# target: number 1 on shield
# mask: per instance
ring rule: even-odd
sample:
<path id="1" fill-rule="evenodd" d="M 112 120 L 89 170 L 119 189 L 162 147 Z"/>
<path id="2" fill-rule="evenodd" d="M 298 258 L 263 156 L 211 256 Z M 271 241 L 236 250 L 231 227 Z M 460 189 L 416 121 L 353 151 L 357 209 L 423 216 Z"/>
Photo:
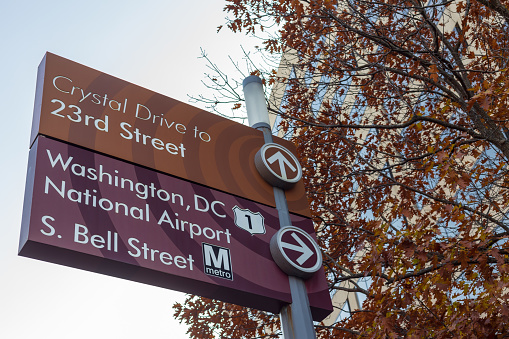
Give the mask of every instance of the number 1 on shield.
<path id="1" fill-rule="evenodd" d="M 251 217 L 249 215 L 245 215 L 248 221 L 249 229 L 252 230 L 253 230 L 252 222 L 251 221 Z"/>

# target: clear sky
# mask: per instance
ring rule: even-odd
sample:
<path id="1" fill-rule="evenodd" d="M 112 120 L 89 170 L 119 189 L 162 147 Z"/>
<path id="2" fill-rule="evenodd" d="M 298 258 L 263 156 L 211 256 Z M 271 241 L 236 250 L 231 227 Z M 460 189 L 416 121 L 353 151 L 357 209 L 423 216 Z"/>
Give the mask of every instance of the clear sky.
<path id="1" fill-rule="evenodd" d="M 229 65 L 228 55 L 241 59 L 240 44 L 248 48 L 254 44 L 241 35 L 233 35 L 225 29 L 216 34 L 216 27 L 224 23 L 223 0 L 167 1 L 147 0 L 143 1 L 121 0 L 56 1 L 50 0 L 7 1 L 0 1 L 0 127 L 0 149 L 1 155 L 0 178 L 0 338 L 18 339 L 33 338 L 69 339 L 90 338 L 126 339 L 135 338 L 186 338 L 186 328 L 173 319 L 172 303 L 184 300 L 184 294 L 141 284 L 17 256 L 31 124 L 35 89 L 37 68 L 46 51 L 53 53 L 187 103 L 189 95 L 205 94 L 207 90 L 201 83 L 205 69 L 205 61 L 198 58 L 202 47 L 219 64 Z"/>

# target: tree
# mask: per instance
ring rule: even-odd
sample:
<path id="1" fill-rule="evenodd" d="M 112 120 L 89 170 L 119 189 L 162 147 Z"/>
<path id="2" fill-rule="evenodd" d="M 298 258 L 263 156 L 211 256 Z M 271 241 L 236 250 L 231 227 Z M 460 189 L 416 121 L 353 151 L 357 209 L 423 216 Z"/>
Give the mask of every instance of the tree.
<path id="1" fill-rule="evenodd" d="M 295 141 L 304 171 L 305 182 L 331 288 L 366 295 L 361 310 L 351 310 L 350 316 L 333 324 L 322 324 L 316 327 L 319 338 L 500 338 L 509 336 L 509 224 L 508 220 L 509 196 L 509 0 L 431 0 L 426 3 L 416 0 L 286 0 L 227 0 L 225 11 L 231 15 L 226 27 L 234 31 L 254 35 L 272 29 L 278 34 L 263 37 L 263 50 L 272 55 L 283 55 L 280 68 L 262 74 L 274 93 L 269 102 L 271 112 L 281 117 L 280 126 Z M 248 338 L 270 336 L 277 320 L 275 316 L 190 296 L 184 305 L 177 305 L 175 315 L 189 325 L 195 338 L 212 338 L 214 333 L 226 338 Z M 368 281 L 370 286 L 360 285 L 360 281 Z"/>

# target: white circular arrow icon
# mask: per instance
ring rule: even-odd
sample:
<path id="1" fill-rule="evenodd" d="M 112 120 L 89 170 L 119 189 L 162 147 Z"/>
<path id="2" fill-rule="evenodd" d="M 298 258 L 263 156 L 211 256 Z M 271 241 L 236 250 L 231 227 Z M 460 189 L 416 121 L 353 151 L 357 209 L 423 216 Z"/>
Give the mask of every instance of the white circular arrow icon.
<path id="1" fill-rule="evenodd" d="M 255 166 L 259 173 L 267 182 L 273 186 L 285 189 L 290 189 L 302 178 L 302 169 L 296 157 L 287 148 L 275 143 L 267 143 L 262 146 L 255 156 Z"/>
<path id="2" fill-rule="evenodd" d="M 298 246 L 293 244 L 288 243 L 281 241 L 281 246 L 284 248 L 288 248 L 288 249 L 302 253 L 300 257 L 295 260 L 299 263 L 297 264 L 303 265 L 313 254 L 314 253 L 303 241 L 295 232 L 292 232 L 291 235 L 297 242 L 299 244 Z"/>
<path id="3" fill-rule="evenodd" d="M 321 252 L 315 240 L 307 233 L 301 229 L 294 226 L 285 226 L 278 231 L 272 238 L 270 244 L 270 250 L 273 258 L 276 263 L 283 271 L 289 275 L 297 276 L 303 278 L 309 278 L 322 267 L 322 257 Z"/>
<path id="4" fill-rule="evenodd" d="M 286 174 L 286 166 L 288 166 L 292 172 L 296 172 L 297 170 L 289 160 L 279 151 L 273 155 L 266 160 L 271 164 L 272 164 L 277 161 L 279 164 L 279 168 L 281 177 L 285 180 L 289 180 Z"/>

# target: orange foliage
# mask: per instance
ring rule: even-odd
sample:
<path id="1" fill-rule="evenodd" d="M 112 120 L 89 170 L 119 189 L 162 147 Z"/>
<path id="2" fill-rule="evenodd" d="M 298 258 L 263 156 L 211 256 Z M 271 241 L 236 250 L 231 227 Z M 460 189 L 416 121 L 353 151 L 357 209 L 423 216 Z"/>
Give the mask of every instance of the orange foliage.
<path id="1" fill-rule="evenodd" d="M 268 72 L 269 83 L 288 83 L 285 95 L 270 110 L 285 117 L 280 127 L 287 131 L 296 131 L 293 135 L 304 170 L 306 186 L 332 289 L 346 290 L 345 281 L 365 298 L 361 310 L 352 310 L 350 316 L 333 324 L 322 324 L 316 327 L 319 338 L 501 338 L 509 335 L 509 174 L 507 166 L 509 158 L 509 21 L 507 0 L 464 0 L 448 2 L 411 0 L 342 0 L 338 1 L 228 0 L 225 10 L 232 16 L 227 26 L 234 31 L 253 34 L 277 23 L 279 37 L 265 40 L 267 53 L 287 52 L 280 69 L 294 69 L 295 77 L 291 79 Z M 278 317 L 193 296 L 185 304 L 176 306 L 176 316 L 187 323 L 193 338 L 232 337 L 254 339 L 274 332 Z M 360 280 L 369 280 L 369 287 L 358 285 Z M 321 88 L 325 88 L 330 95 L 324 97 Z"/>

